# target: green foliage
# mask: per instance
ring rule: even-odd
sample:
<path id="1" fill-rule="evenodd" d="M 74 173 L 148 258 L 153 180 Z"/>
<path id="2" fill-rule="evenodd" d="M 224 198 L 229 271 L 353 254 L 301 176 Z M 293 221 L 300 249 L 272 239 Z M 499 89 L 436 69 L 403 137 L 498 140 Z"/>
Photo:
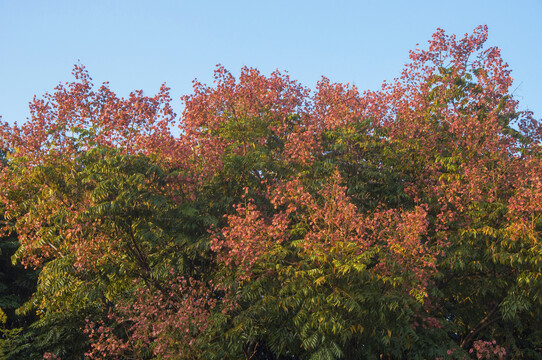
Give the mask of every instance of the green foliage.
<path id="1" fill-rule="evenodd" d="M 0 359 L 10 359 L 25 358 L 16 356 L 15 354 L 24 332 L 30 325 L 35 318 L 33 315 L 25 316 L 16 314 L 16 310 L 27 301 L 35 290 L 36 284 L 37 273 L 29 269 L 25 269 L 21 266 L 12 264 L 11 257 L 19 246 L 16 236 L 5 236 L 0 239 L 0 332 L 1 336 L 0 343 Z"/>

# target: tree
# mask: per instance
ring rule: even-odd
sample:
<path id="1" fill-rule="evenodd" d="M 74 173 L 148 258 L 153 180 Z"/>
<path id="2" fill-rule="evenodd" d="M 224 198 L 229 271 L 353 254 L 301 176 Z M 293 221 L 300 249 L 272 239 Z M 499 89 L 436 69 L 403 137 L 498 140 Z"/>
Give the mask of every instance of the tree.
<path id="1" fill-rule="evenodd" d="M 31 103 L 32 121 L 20 127 L 3 126 L 1 133 L 8 156 L 3 168 L 1 198 L 21 245 L 14 258 L 39 270 L 38 288 L 20 311 L 39 310 L 40 318 L 26 334 L 40 340 L 30 350 L 50 357 L 119 359 L 174 358 L 332 359 L 347 358 L 422 359 L 433 358 L 541 358 L 542 339 L 536 325 L 542 321 L 540 225 L 542 186 L 540 179 L 542 128 L 530 113 L 520 112 L 510 93 L 511 74 L 496 48 L 483 49 L 488 29 L 480 27 L 460 40 L 438 29 L 426 50 L 411 51 L 411 61 L 398 79 L 373 92 L 321 79 L 314 94 L 278 71 L 266 77 L 254 69 L 243 68 L 238 81 L 222 67 L 216 68 L 214 88 L 195 82 L 193 94 L 185 97 L 179 137 L 172 137 L 168 128 L 176 122 L 165 86 L 153 99 L 135 91 L 128 100 L 116 97 L 105 84 L 95 92 L 87 72 L 79 65 L 75 70 L 76 80 Z M 62 334 L 75 334 L 66 344 Z"/>

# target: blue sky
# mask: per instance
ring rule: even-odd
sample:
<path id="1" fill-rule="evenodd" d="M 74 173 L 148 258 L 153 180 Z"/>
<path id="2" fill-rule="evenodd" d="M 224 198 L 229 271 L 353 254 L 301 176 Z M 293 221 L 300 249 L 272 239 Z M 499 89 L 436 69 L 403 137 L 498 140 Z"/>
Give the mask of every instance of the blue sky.
<path id="1" fill-rule="evenodd" d="M 236 76 L 242 66 L 255 67 L 267 75 L 277 68 L 312 89 L 323 75 L 335 82 L 353 83 L 360 89 L 378 89 L 383 80 L 397 78 L 408 59 L 408 51 L 419 43 L 423 46 L 438 27 L 459 35 L 472 31 L 477 25 L 487 24 L 489 28 L 489 45 L 501 47 L 504 61 L 509 62 L 515 82 L 513 89 L 522 109 L 533 110 L 537 118 L 542 118 L 542 30 L 540 23 L 542 0 L 493 1 L 384 1 L 282 1 L 204 1 L 72 0 L 58 1 L 0 0 L 0 114 L 4 121 L 23 123 L 29 114 L 27 106 L 32 97 L 52 90 L 58 83 L 72 80 L 71 71 L 77 60 L 87 67 L 96 85 L 108 80 L 112 89 L 123 96 L 136 89 L 143 89 L 146 95 L 153 95 L 164 82 L 172 88 L 173 106 L 179 113 L 181 109 L 180 96 L 191 93 L 193 78 L 211 84 L 215 65 L 221 63 Z"/>

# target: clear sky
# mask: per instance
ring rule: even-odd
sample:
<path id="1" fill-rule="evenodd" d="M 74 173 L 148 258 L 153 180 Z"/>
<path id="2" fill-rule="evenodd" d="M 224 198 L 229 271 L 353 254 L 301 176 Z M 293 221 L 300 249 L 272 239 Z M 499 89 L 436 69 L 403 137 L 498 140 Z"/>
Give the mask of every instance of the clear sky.
<path id="1" fill-rule="evenodd" d="M 143 89 L 146 95 L 154 95 L 164 81 L 171 88 L 175 110 L 181 111 L 180 95 L 191 93 L 193 78 L 211 84 L 215 65 L 221 63 L 236 76 L 242 66 L 256 67 L 266 75 L 276 69 L 288 72 L 292 78 L 312 89 L 323 75 L 335 82 L 353 83 L 361 90 L 379 88 L 383 80 L 392 80 L 399 75 L 408 58 L 408 51 L 419 43 L 423 46 L 438 26 L 459 36 L 471 31 L 481 23 L 489 26 L 489 45 L 501 47 L 503 57 L 513 70 L 514 94 L 520 101 L 522 110 L 533 110 L 537 118 L 542 118 L 542 0 L 503 1 L 499 0 L 365 1 L 226 0 L 214 1 L 65 0 L 61 1 L 0 0 L 0 114 L 4 121 L 23 123 L 29 114 L 27 105 L 33 96 L 52 90 L 58 83 L 72 80 L 71 71 L 77 60 L 87 67 L 96 85 L 109 80 L 111 88 L 124 97 L 132 90 Z"/>

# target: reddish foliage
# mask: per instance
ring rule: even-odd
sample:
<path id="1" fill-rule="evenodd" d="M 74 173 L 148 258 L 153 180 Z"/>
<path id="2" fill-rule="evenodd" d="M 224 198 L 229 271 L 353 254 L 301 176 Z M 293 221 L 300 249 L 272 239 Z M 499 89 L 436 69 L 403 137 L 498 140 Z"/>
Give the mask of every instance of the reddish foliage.
<path id="1" fill-rule="evenodd" d="M 152 351 L 154 355 L 164 359 L 190 358 L 197 356 L 197 351 L 195 338 L 209 326 L 208 320 L 210 312 L 216 306 L 216 299 L 211 299 L 211 290 L 195 279 L 186 279 L 179 277 L 168 283 L 165 291 L 154 292 L 147 288 L 138 288 L 134 297 L 119 301 L 109 315 L 109 319 L 115 321 L 116 327 L 121 329 L 123 334 L 130 334 L 127 339 L 122 336 L 117 336 L 112 328 L 107 326 L 103 323 L 89 323 L 85 331 L 89 334 L 92 340 L 92 349 L 86 356 L 97 359 L 122 359 L 128 357 L 136 358 L 152 345 Z"/>

